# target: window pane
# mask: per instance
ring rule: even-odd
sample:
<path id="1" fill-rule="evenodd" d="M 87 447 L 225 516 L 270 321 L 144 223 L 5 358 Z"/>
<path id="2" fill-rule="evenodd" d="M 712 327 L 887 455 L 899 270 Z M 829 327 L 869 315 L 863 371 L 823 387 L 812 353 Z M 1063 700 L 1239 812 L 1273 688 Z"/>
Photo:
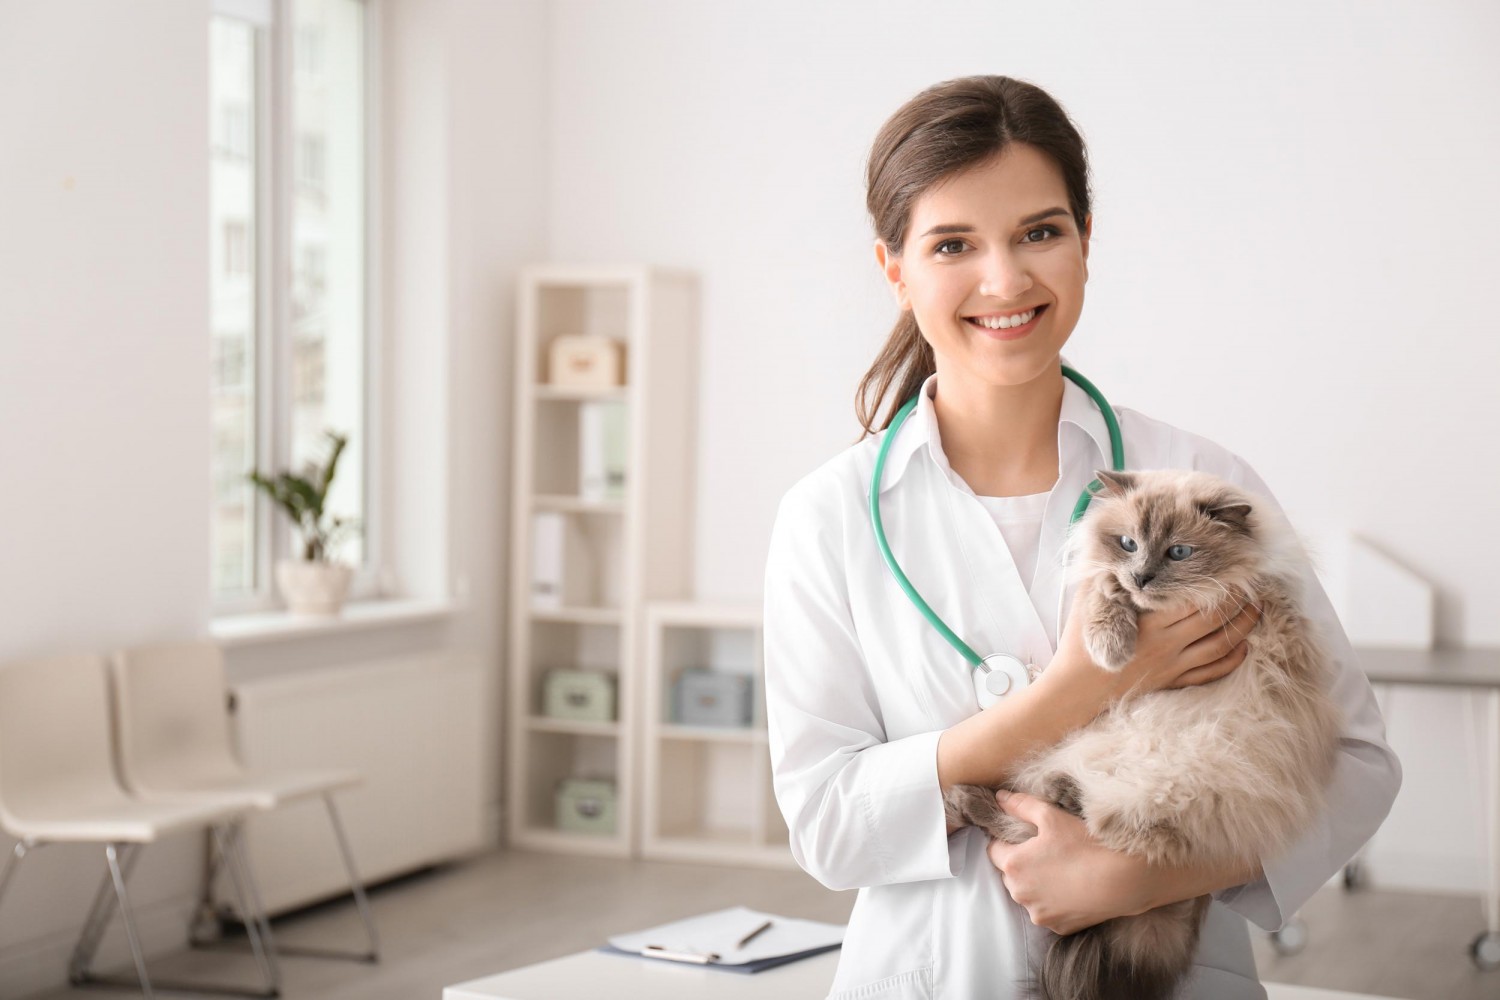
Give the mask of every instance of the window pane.
<path id="1" fill-rule="evenodd" d="M 210 20 L 210 199 L 211 382 L 212 386 L 212 505 L 211 530 L 213 590 L 223 596 L 256 588 L 255 488 L 243 477 L 256 463 L 256 365 L 255 334 L 257 322 L 256 177 L 256 30 L 252 25 L 217 15 Z"/>
<path id="2" fill-rule="evenodd" d="M 293 183 L 291 380 L 291 439 L 293 467 L 324 459 L 328 450 L 324 429 L 333 429 L 349 438 L 325 507 L 330 514 L 365 519 L 366 428 L 365 423 L 365 176 L 363 9 L 359 0 L 295 0 L 293 7 Z M 358 567 L 365 557 L 364 533 L 353 533 L 331 554 Z"/>

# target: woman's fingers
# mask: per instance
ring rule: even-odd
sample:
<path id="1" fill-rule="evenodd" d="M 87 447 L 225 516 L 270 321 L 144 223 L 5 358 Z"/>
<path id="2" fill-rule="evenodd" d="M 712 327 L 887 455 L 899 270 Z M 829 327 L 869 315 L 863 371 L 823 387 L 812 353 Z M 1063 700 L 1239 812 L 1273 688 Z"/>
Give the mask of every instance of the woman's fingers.
<path id="1" fill-rule="evenodd" d="M 1181 688 L 1206 683 L 1220 679 L 1228 674 L 1241 664 L 1248 654 L 1248 641 L 1242 641 L 1237 644 L 1225 655 L 1208 663 L 1191 669 L 1182 673 L 1170 687 Z"/>

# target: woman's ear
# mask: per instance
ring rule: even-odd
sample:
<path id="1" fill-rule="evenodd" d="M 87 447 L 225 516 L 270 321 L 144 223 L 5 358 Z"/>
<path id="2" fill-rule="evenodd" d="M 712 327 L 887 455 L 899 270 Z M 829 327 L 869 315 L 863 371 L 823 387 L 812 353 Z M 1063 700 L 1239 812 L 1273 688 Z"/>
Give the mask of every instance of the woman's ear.
<path id="1" fill-rule="evenodd" d="M 1084 269 L 1084 281 L 1087 282 L 1088 278 L 1088 259 L 1090 244 L 1092 225 L 1092 213 L 1085 217 L 1083 230 L 1081 234 L 1081 241 Z"/>
<path id="2" fill-rule="evenodd" d="M 874 246 L 877 262 L 894 295 L 899 308 L 904 311 L 911 308 L 901 271 L 902 259 L 899 254 L 892 254 L 882 240 L 876 240 Z"/>

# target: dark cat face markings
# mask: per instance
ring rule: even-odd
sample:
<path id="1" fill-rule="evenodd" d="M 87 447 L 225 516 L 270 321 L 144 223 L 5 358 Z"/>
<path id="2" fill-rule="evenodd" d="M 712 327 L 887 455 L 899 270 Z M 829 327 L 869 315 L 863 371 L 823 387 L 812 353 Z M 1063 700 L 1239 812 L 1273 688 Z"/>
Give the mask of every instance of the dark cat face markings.
<path id="1" fill-rule="evenodd" d="M 1211 604 L 1224 595 L 1226 579 L 1238 576 L 1254 559 L 1252 508 L 1242 495 L 1217 487 L 1185 492 L 1177 474 L 1168 482 L 1153 472 L 1126 473 L 1098 470 L 1096 474 L 1103 488 L 1096 497 L 1098 507 L 1084 523 L 1094 534 L 1085 544 L 1095 564 L 1107 568 L 1141 607 L 1161 607 L 1171 603 Z"/>

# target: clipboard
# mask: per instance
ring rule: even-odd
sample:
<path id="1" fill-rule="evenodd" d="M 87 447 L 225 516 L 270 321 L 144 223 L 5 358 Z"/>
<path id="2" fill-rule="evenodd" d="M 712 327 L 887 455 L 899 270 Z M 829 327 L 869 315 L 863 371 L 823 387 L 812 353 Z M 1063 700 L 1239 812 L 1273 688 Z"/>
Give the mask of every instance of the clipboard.
<path id="1" fill-rule="evenodd" d="M 613 936 L 598 951 L 678 964 L 693 964 L 724 971 L 750 974 L 840 948 L 846 926 L 791 918 L 735 906 L 633 933 Z M 769 922 L 767 927 L 742 946 L 739 941 Z"/>

